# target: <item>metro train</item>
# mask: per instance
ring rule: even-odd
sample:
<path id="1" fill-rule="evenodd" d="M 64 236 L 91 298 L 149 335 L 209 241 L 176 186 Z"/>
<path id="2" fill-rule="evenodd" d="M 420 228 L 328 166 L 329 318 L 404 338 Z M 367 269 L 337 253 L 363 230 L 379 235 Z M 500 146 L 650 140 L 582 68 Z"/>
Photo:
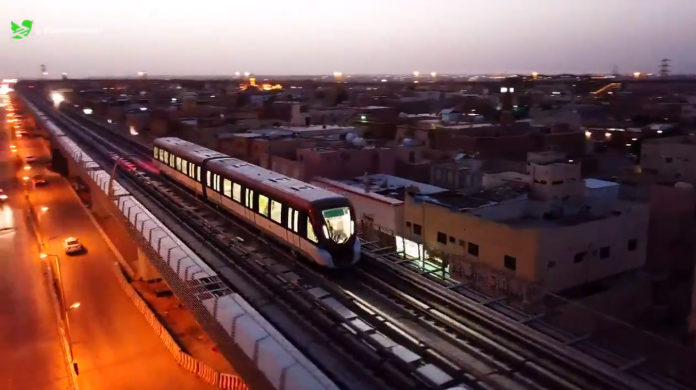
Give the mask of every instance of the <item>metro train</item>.
<path id="1" fill-rule="evenodd" d="M 355 211 L 349 200 L 341 195 L 308 184 L 181 139 L 172 136 L 154 140 L 154 154 L 153 163 L 160 173 L 168 177 L 216 205 L 253 224 L 264 233 L 320 266 L 331 268 L 341 268 L 356 264 L 360 257 L 360 242 L 355 233 Z"/>

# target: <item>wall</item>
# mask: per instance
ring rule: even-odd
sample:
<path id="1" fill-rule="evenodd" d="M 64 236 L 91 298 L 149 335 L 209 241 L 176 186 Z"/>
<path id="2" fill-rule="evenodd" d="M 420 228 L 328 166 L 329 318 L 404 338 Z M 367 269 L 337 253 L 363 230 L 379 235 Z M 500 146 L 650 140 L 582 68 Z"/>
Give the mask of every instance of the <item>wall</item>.
<path id="1" fill-rule="evenodd" d="M 696 144 L 679 143 L 677 139 L 673 138 L 667 138 L 660 140 L 652 140 L 648 142 L 644 142 L 642 146 L 641 167 L 643 169 L 656 171 L 659 175 L 677 181 L 684 181 L 696 183 Z"/>
<path id="2" fill-rule="evenodd" d="M 646 256 L 647 232 L 649 216 L 647 205 L 636 204 L 620 215 L 572 226 L 539 229 L 539 249 L 535 273 L 544 279 L 549 291 L 559 291 L 590 282 L 603 279 L 627 271 L 644 267 Z M 602 259 L 600 253 L 602 247 L 610 247 L 609 257 Z M 637 247 L 633 250 L 628 250 L 628 241 L 637 238 Z M 582 260 L 577 262 L 576 255 L 584 253 Z"/>

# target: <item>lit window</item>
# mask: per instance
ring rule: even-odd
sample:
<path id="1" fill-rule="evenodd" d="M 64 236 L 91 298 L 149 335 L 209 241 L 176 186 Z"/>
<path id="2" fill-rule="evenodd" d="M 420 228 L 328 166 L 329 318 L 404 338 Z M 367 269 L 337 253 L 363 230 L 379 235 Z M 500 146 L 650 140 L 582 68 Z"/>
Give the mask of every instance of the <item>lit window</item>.
<path id="1" fill-rule="evenodd" d="M 308 217 L 307 220 L 307 238 L 311 241 L 317 243 L 318 241 L 317 237 L 315 233 L 310 219 Z"/>
<path id="2" fill-rule="evenodd" d="M 199 183 L 201 180 L 201 168 L 199 165 L 197 168 L 197 175 L 196 179 Z"/>
<path id="3" fill-rule="evenodd" d="M 260 195 L 259 194 L 258 207 L 258 212 L 264 216 L 268 216 L 269 214 L 269 200 L 266 196 Z"/>
<path id="4" fill-rule="evenodd" d="M 206 173 L 206 179 L 207 187 L 210 188 L 212 187 L 211 174 L 210 170 L 209 172 L 208 170 Z"/>
<path id="5" fill-rule="evenodd" d="M 237 184 L 238 183 L 233 183 L 233 199 L 236 201 L 241 203 L 241 185 Z"/>
<path id="6" fill-rule="evenodd" d="M 295 232 L 298 232 L 299 220 L 299 214 L 297 210 L 294 210 L 294 215 L 293 222 L 294 220 L 293 228 Z"/>
<path id="7" fill-rule="evenodd" d="M 232 196 L 232 182 L 226 179 L 224 179 L 223 182 L 223 193 L 226 197 L 231 198 Z"/>
<path id="8" fill-rule="evenodd" d="M 287 225 L 288 229 L 293 229 L 293 210 L 292 208 L 288 208 L 287 217 Z"/>
<path id="9" fill-rule="evenodd" d="M 281 223 L 282 217 L 282 204 L 278 202 L 273 200 L 272 202 L 271 200 L 271 207 L 270 216 L 272 220 L 278 223 Z"/>
<path id="10" fill-rule="evenodd" d="M 176 157 L 176 169 L 180 171 L 181 171 L 181 169 L 182 161 L 180 157 Z"/>
<path id="11" fill-rule="evenodd" d="M 157 159 L 159 158 L 159 154 L 160 150 L 158 147 L 154 147 L 153 152 L 154 150 L 154 158 Z"/>

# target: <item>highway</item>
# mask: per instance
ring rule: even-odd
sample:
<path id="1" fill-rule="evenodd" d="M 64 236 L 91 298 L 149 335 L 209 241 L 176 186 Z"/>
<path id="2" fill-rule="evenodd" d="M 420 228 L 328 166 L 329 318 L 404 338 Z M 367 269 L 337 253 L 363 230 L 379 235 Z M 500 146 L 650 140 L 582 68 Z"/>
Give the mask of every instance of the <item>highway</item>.
<path id="1" fill-rule="evenodd" d="M 67 362 L 61 346 L 56 316 L 50 299 L 48 286 L 45 282 L 35 239 L 25 224 L 23 195 L 14 185 L 15 170 L 16 168 L 14 154 L 10 152 L 8 134 L 5 130 L 4 113 L 0 110 L 0 186 L 8 197 L 8 203 L 0 205 L 0 289 L 0 322 L 2 329 L 0 333 L 0 389 L 65 390 L 70 384 L 67 368 Z"/>
<path id="2" fill-rule="evenodd" d="M 79 366 L 78 382 L 81 390 L 107 389 L 111 390 L 140 388 L 155 389 L 212 389 L 177 364 L 155 333 L 117 283 L 113 275 L 112 266 L 116 260 L 65 179 L 36 165 L 29 171 L 29 175 L 44 174 L 49 182 L 46 186 L 35 187 L 31 192 L 30 198 L 38 214 L 40 232 L 47 244 L 45 253 L 59 256 L 67 305 L 79 303 L 79 307 L 69 310 L 70 330 L 74 354 Z M 85 253 L 73 256 L 66 256 L 61 241 L 70 236 L 77 237 L 87 249 Z M 39 140 L 28 140 L 23 143 L 38 157 L 48 158 L 47 152 L 39 151 Z"/>

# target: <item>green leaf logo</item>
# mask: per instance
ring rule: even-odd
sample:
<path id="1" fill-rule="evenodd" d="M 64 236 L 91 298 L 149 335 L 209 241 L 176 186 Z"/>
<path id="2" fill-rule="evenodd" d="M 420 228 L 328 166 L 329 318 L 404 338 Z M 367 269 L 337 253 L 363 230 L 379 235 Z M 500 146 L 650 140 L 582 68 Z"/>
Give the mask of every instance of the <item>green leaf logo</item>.
<path id="1" fill-rule="evenodd" d="M 30 33 L 32 29 L 33 25 L 33 21 L 29 20 L 23 20 L 21 25 L 11 21 L 11 27 L 13 35 L 12 36 L 13 39 L 23 39 L 27 37 Z"/>

